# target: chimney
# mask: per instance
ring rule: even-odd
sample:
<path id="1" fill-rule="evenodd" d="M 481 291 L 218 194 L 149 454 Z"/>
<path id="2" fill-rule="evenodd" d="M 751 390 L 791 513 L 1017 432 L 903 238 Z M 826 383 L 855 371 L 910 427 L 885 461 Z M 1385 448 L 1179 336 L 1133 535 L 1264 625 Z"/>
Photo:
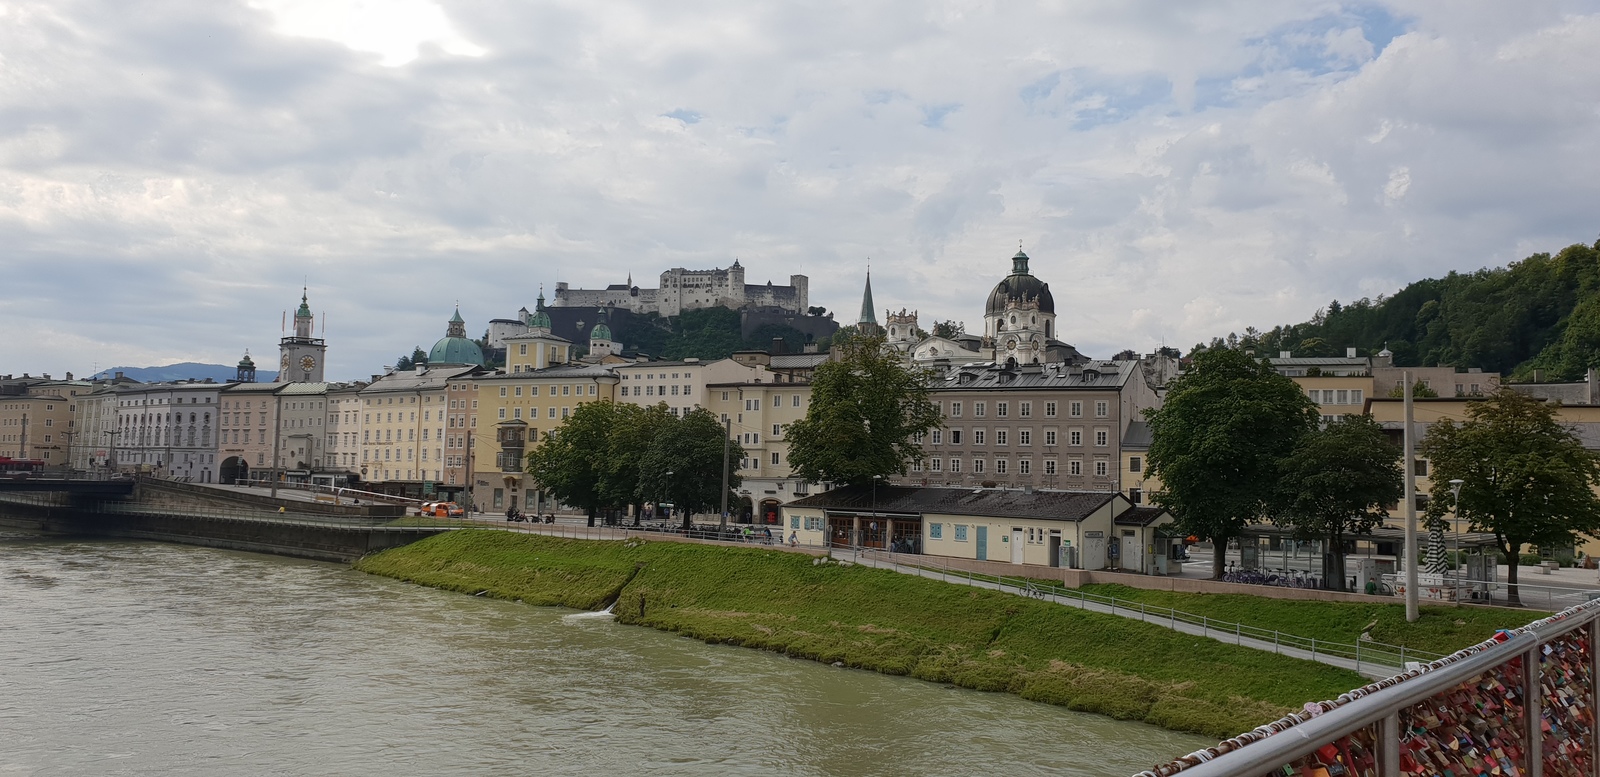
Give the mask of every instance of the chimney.
<path id="1" fill-rule="evenodd" d="M 1544 374 L 1543 369 L 1534 369 L 1532 376 L 1534 383 L 1542 383 Z"/>
<path id="2" fill-rule="evenodd" d="M 1346 352 L 1347 358 L 1357 358 L 1357 349 L 1354 347 L 1347 347 Z"/>
<path id="3" fill-rule="evenodd" d="M 114 380 L 120 380 L 124 379 L 124 372 L 120 371 L 116 371 L 114 375 Z"/>
<path id="4" fill-rule="evenodd" d="M 43 373 L 42 378 L 46 380 L 50 380 L 51 376 L 47 373 Z"/>
<path id="5" fill-rule="evenodd" d="M 772 338 L 771 354 L 784 354 L 786 351 L 786 344 L 783 338 L 779 337 Z"/>
<path id="6" fill-rule="evenodd" d="M 415 366 L 415 374 L 419 376 L 424 375 L 427 369 L 426 364 L 420 364 Z"/>
<path id="7" fill-rule="evenodd" d="M 68 381 L 72 381 L 74 378 L 72 373 L 68 371 L 65 375 L 65 379 Z"/>
<path id="8" fill-rule="evenodd" d="M 803 347 L 803 353 L 814 354 L 818 352 L 818 343 L 806 343 Z"/>

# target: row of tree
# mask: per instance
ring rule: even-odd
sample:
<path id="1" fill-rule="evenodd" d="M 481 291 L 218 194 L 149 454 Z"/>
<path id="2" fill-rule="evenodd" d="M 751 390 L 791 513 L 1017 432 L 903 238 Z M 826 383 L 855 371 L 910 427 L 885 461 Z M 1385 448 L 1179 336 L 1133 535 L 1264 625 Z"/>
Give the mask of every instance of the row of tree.
<path id="1" fill-rule="evenodd" d="M 1152 433 L 1148 470 L 1164 484 L 1152 500 L 1175 513 L 1181 529 L 1215 544 L 1213 577 L 1221 578 L 1227 541 L 1239 535 L 1245 524 L 1266 521 L 1293 527 L 1299 537 L 1325 539 L 1331 554 L 1329 583 L 1344 588 L 1344 539 L 1383 523 L 1387 507 L 1401 500 L 1404 486 L 1398 447 L 1369 416 L 1348 416 L 1323 425 L 1316 407 L 1293 381 L 1240 351 L 1225 348 L 1198 352 L 1191 370 L 1171 385 L 1163 407 L 1146 412 Z M 1600 464 L 1570 429 L 1558 422 L 1555 406 L 1504 389 L 1481 403 L 1472 403 L 1463 422 L 1443 421 L 1431 424 L 1419 452 L 1431 462 L 1432 493 L 1426 516 L 1436 522 L 1453 509 L 1477 532 L 1490 532 L 1511 563 L 1508 581 L 1515 602 L 1516 561 L 1522 545 L 1559 546 L 1572 544 L 1578 534 L 1600 534 L 1600 502 L 1593 489 L 1600 484 Z M 1454 498 L 1450 481 L 1463 480 L 1459 501 Z"/>
<path id="2" fill-rule="evenodd" d="M 626 511 L 631 506 L 637 516 L 646 502 L 670 503 L 682 509 L 686 526 L 691 512 L 705 512 L 721 506 L 724 498 L 742 482 L 737 470 L 745 452 L 736 440 L 729 439 L 725 425 L 706 410 L 698 409 L 680 416 L 673 415 L 664 404 L 647 407 L 613 402 L 591 402 L 582 404 L 527 455 L 526 470 L 535 482 L 566 504 L 585 509 L 591 518 L 603 511 Z M 724 461 L 729 492 L 723 492 Z"/>

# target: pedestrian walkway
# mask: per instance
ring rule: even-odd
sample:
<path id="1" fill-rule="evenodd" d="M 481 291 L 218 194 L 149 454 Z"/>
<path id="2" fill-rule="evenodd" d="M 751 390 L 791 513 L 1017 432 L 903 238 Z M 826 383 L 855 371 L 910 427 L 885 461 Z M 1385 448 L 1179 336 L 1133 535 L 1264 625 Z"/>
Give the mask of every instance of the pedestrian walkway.
<path id="1" fill-rule="evenodd" d="M 1369 642 L 1334 643 L 1191 615 L 1165 608 L 1152 608 L 1140 603 L 1097 597 L 1065 595 L 1046 585 L 1020 578 L 991 578 L 963 571 L 931 568 L 909 564 L 868 551 L 855 553 L 854 560 L 861 565 L 1033 598 L 1094 612 L 1138 620 L 1184 633 L 1325 664 L 1353 671 L 1373 679 L 1382 679 L 1398 673 L 1407 661 L 1431 661 L 1439 655 L 1407 650 L 1402 647 Z"/>

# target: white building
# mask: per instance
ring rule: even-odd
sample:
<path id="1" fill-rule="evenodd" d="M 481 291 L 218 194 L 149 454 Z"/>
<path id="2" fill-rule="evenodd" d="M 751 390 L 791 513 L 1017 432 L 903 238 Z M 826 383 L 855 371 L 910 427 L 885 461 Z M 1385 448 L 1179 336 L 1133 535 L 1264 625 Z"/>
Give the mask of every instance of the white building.
<path id="1" fill-rule="evenodd" d="M 775 378 L 764 366 L 742 364 L 731 358 L 710 362 L 696 360 L 644 362 L 609 365 L 619 379 L 616 401 L 649 407 L 664 402 L 674 415 L 681 416 L 697 408 L 707 407 L 707 385 L 717 383 L 773 383 Z"/>
<path id="2" fill-rule="evenodd" d="M 141 471 L 194 482 L 218 482 L 218 417 L 222 392 L 234 384 L 189 381 L 178 383 L 140 384 L 115 388 L 115 423 L 110 436 L 113 440 L 108 456 L 120 471 Z M 101 421 L 105 420 L 102 406 Z"/>
<path id="3" fill-rule="evenodd" d="M 776 285 L 769 281 L 763 285 L 746 285 L 744 269 L 736 259 L 728 269 L 696 270 L 673 268 L 660 274 L 660 288 L 652 289 L 633 286 L 630 275 L 626 284 L 614 284 L 600 290 L 572 289 L 564 281 L 557 284 L 553 307 L 616 307 L 643 314 L 653 312 L 663 316 L 677 316 L 686 310 L 721 307 L 737 310 L 776 309 L 800 315 L 805 314 L 808 306 L 808 277 L 797 274 L 790 276 L 788 285 Z"/>

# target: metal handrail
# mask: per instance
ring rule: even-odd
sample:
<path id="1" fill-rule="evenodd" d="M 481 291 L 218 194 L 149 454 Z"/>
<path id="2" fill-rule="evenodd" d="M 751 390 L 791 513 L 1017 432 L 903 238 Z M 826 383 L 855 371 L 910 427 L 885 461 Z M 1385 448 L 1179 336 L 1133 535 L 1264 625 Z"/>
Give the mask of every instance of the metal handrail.
<path id="1" fill-rule="evenodd" d="M 1354 661 L 1358 672 L 1367 664 L 1394 669 L 1416 661 L 1429 661 L 1442 658 L 1443 654 L 1369 640 L 1358 640 L 1352 643 L 1323 640 L 1182 611 L 1172 608 L 1088 592 L 1034 579 L 990 575 L 953 567 L 934 557 L 919 556 L 916 564 L 902 564 L 891 552 L 868 549 L 891 556 L 886 561 L 897 569 L 901 566 L 941 572 L 948 583 L 950 571 L 960 572 L 955 581 L 959 583 L 963 575 L 969 585 L 979 580 L 1037 598 L 1076 599 L 1085 606 L 1091 603 L 1107 607 L 1116 615 L 1119 608 L 1138 615 L 1139 620 L 1158 623 L 1164 619 L 1170 629 L 1181 623 L 1201 627 L 1203 637 L 1232 636 L 1234 644 L 1243 645 L 1246 639 L 1269 644 L 1271 652 L 1284 655 L 1286 650 L 1309 652 L 1314 657 L 1319 654 Z"/>

